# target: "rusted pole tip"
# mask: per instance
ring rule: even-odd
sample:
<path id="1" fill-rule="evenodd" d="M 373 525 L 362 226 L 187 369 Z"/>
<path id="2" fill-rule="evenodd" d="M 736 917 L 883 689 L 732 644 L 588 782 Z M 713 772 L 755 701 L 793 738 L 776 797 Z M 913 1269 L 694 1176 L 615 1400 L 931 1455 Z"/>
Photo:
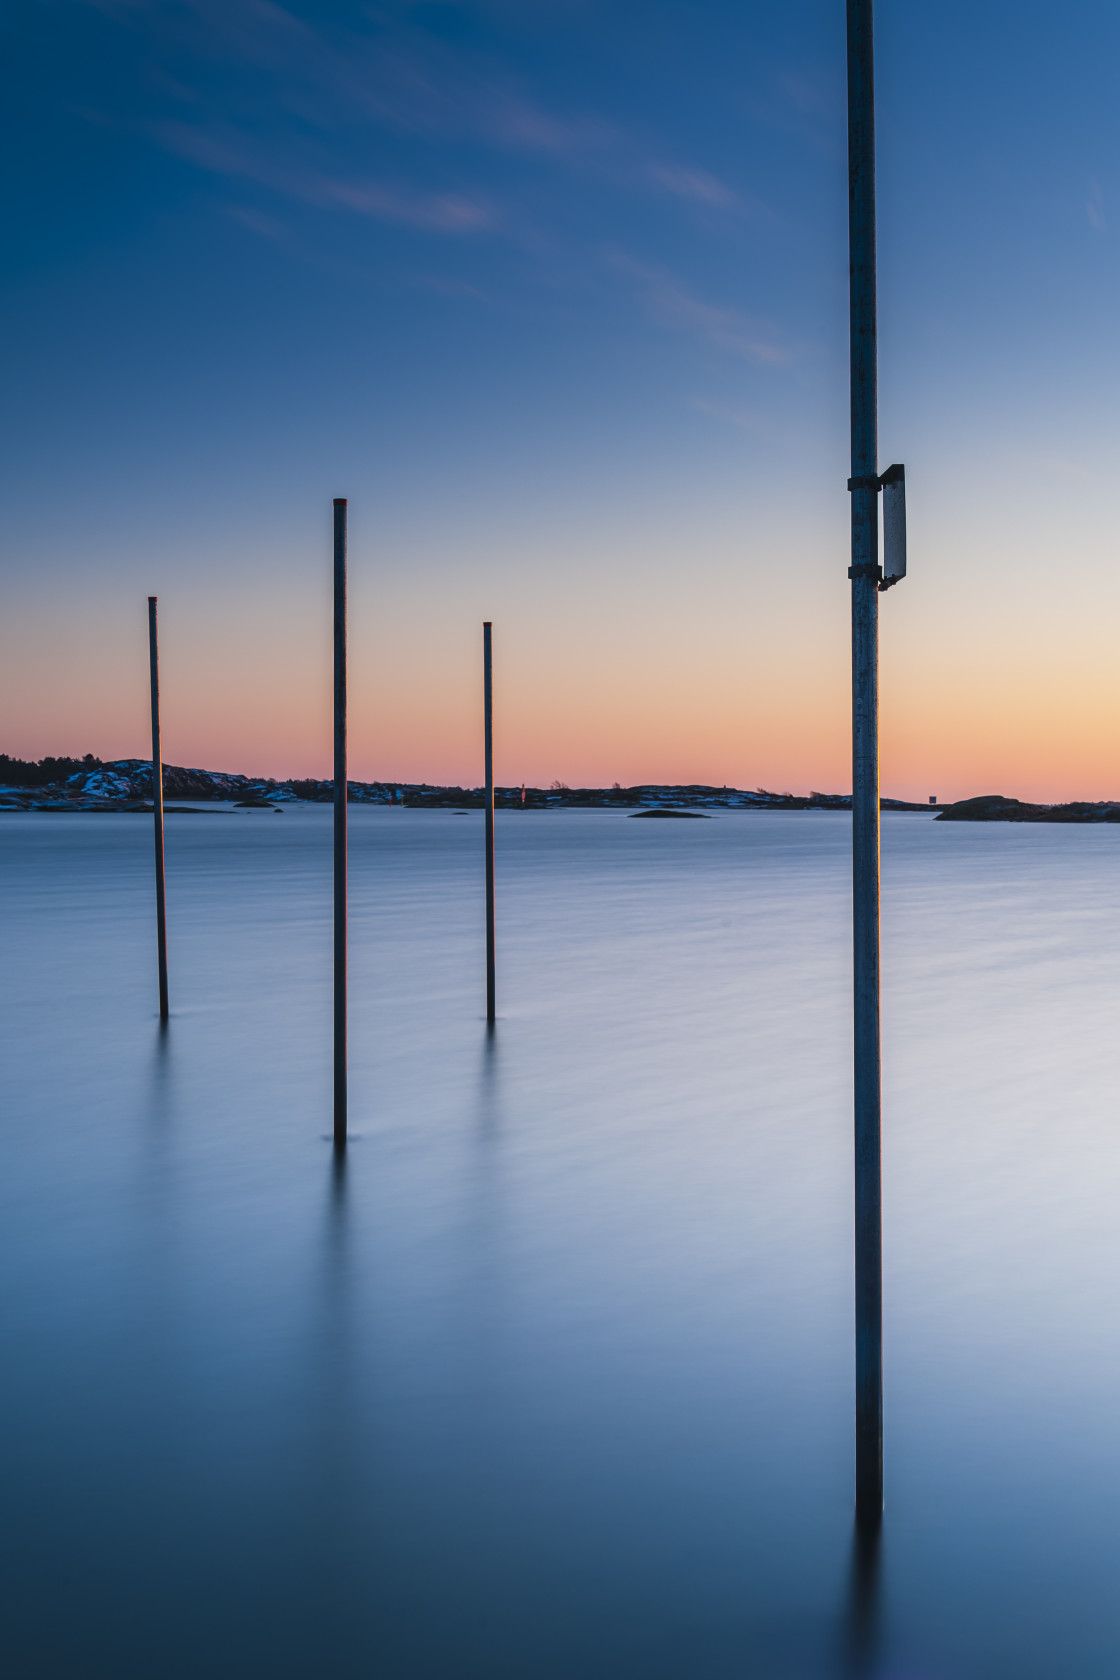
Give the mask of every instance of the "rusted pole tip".
<path id="1" fill-rule="evenodd" d="M 335 497 L 332 504 L 336 507 L 346 507 L 348 498 L 343 498 Z"/>

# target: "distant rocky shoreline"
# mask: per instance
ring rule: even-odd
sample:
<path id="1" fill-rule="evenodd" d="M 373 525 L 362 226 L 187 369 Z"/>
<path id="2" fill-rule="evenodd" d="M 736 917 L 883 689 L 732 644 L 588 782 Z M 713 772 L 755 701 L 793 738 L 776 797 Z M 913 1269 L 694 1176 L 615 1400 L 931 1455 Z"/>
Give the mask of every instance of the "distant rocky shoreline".
<path id="1" fill-rule="evenodd" d="M 494 789 L 498 808 L 531 810 L 589 808 L 671 813 L 689 810 L 851 810 L 851 795 L 815 792 L 802 796 L 759 789 L 751 791 L 700 784 L 644 784 L 630 787 L 572 788 L 556 783 L 549 788 L 503 787 Z M 56 766 L 80 765 L 69 774 L 37 785 L 0 780 L 0 811 L 115 812 L 151 810 L 152 780 L 149 760 L 127 759 L 112 762 L 49 760 L 22 769 L 52 774 Z M 190 800 L 195 807 L 221 801 L 249 808 L 276 808 L 292 802 L 331 803 L 335 794 L 332 780 L 294 779 L 280 780 L 166 765 L 163 772 L 164 801 Z M 937 821 L 1056 823 L 1120 823 L 1120 801 L 1033 804 L 1000 795 L 984 795 L 945 805 L 882 798 L 883 811 L 937 813 Z M 350 803 L 423 808 L 471 809 L 483 806 L 484 789 L 397 782 L 350 782 L 347 789 Z M 21 761 L 0 758 L 0 774 L 16 765 Z"/>
<path id="2" fill-rule="evenodd" d="M 806 796 L 696 784 L 574 789 L 555 783 L 551 788 L 505 787 L 495 789 L 495 804 L 504 809 L 616 808 L 630 810 L 716 809 L 849 810 L 851 796 L 814 792 Z M 80 768 L 62 779 L 43 785 L 0 785 L 0 810 L 69 811 L 150 811 L 152 781 L 150 760 L 127 759 Z M 167 765 L 163 769 L 164 800 L 227 801 L 257 807 L 299 802 L 330 803 L 334 798 L 333 780 L 278 780 Z M 395 782 L 348 782 L 350 803 L 425 808 L 481 808 L 484 789 Z M 928 811 L 937 807 L 886 798 L 881 801 L 884 810 Z"/>

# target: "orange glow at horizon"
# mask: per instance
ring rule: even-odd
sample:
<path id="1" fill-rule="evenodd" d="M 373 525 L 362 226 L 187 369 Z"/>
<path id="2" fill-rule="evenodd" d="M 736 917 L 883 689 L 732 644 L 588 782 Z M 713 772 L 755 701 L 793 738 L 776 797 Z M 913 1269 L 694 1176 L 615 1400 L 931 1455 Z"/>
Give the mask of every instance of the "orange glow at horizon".
<path id="1" fill-rule="evenodd" d="M 481 619 L 494 619 L 497 778 L 502 785 L 699 783 L 802 793 L 850 791 L 849 631 L 843 502 L 817 533 L 756 529 L 749 542 L 719 526 L 693 539 L 582 548 L 557 536 L 530 568 L 464 554 L 451 569 L 436 550 L 369 555 L 351 541 L 350 764 L 354 779 L 476 786 L 481 780 Z M 881 600 L 881 783 L 884 794 L 926 802 L 993 792 L 1047 801 L 1120 797 L 1120 681 L 1114 673 L 1113 623 L 1120 618 L 1120 574 L 1105 543 L 1086 544 L 1081 589 L 1053 590 L 1045 521 L 1005 538 L 1002 556 L 973 513 L 947 507 L 936 521 L 918 508 L 908 580 Z M 159 592 L 165 761 L 279 777 L 331 774 L 329 564 L 324 541 L 314 565 L 273 562 L 264 587 L 260 564 L 241 573 L 217 560 L 194 576 L 178 568 L 69 587 L 64 616 L 47 580 L 9 604 L 0 641 L 5 752 L 24 757 L 91 751 L 104 758 L 148 755 L 145 594 Z M 952 547 L 953 531 L 970 521 L 976 529 L 971 552 Z"/>

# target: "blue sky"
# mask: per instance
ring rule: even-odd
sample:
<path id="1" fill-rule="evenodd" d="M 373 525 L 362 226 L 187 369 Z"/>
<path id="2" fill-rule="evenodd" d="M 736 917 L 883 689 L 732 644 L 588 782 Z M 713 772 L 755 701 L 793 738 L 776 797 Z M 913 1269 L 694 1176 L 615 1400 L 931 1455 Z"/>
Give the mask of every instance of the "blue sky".
<path id="1" fill-rule="evenodd" d="M 843 5 L 738 3 L 267 4 L 267 0 L 10 0 L 5 12 L 4 574 L 7 750 L 142 750 L 142 689 L 131 687 L 134 600 L 158 589 L 182 685 L 180 756 L 310 770 L 317 762 L 322 576 L 331 495 L 352 497 L 355 630 L 371 651 L 356 740 L 368 774 L 465 774 L 472 752 L 475 626 L 486 615 L 505 630 L 520 722 L 509 777 L 640 775 L 800 783 L 846 776 L 847 300 Z M 1075 765 L 1081 791 L 1120 791 L 1098 673 L 1120 605 L 1113 484 L 1117 437 L 1120 16 L 1105 5 L 882 5 L 877 8 L 882 460 L 908 463 L 913 576 L 884 603 L 885 773 L 915 790 L 1012 766 L 1044 792 L 1069 772 L 1071 738 L 1096 743 Z"/>

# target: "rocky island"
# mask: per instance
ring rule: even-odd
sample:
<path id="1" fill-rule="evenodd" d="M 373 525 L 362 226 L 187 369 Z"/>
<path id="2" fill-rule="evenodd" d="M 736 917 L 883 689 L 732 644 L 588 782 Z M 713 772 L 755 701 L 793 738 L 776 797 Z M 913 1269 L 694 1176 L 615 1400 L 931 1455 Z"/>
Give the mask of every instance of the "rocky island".
<path id="1" fill-rule="evenodd" d="M 1062 823 L 1095 823 L 1120 822 L 1120 802 L 1109 801 L 1095 802 L 1078 801 L 1052 805 L 1027 803 L 1001 795 L 983 795 L 957 802 L 941 809 L 936 821 Z"/>

